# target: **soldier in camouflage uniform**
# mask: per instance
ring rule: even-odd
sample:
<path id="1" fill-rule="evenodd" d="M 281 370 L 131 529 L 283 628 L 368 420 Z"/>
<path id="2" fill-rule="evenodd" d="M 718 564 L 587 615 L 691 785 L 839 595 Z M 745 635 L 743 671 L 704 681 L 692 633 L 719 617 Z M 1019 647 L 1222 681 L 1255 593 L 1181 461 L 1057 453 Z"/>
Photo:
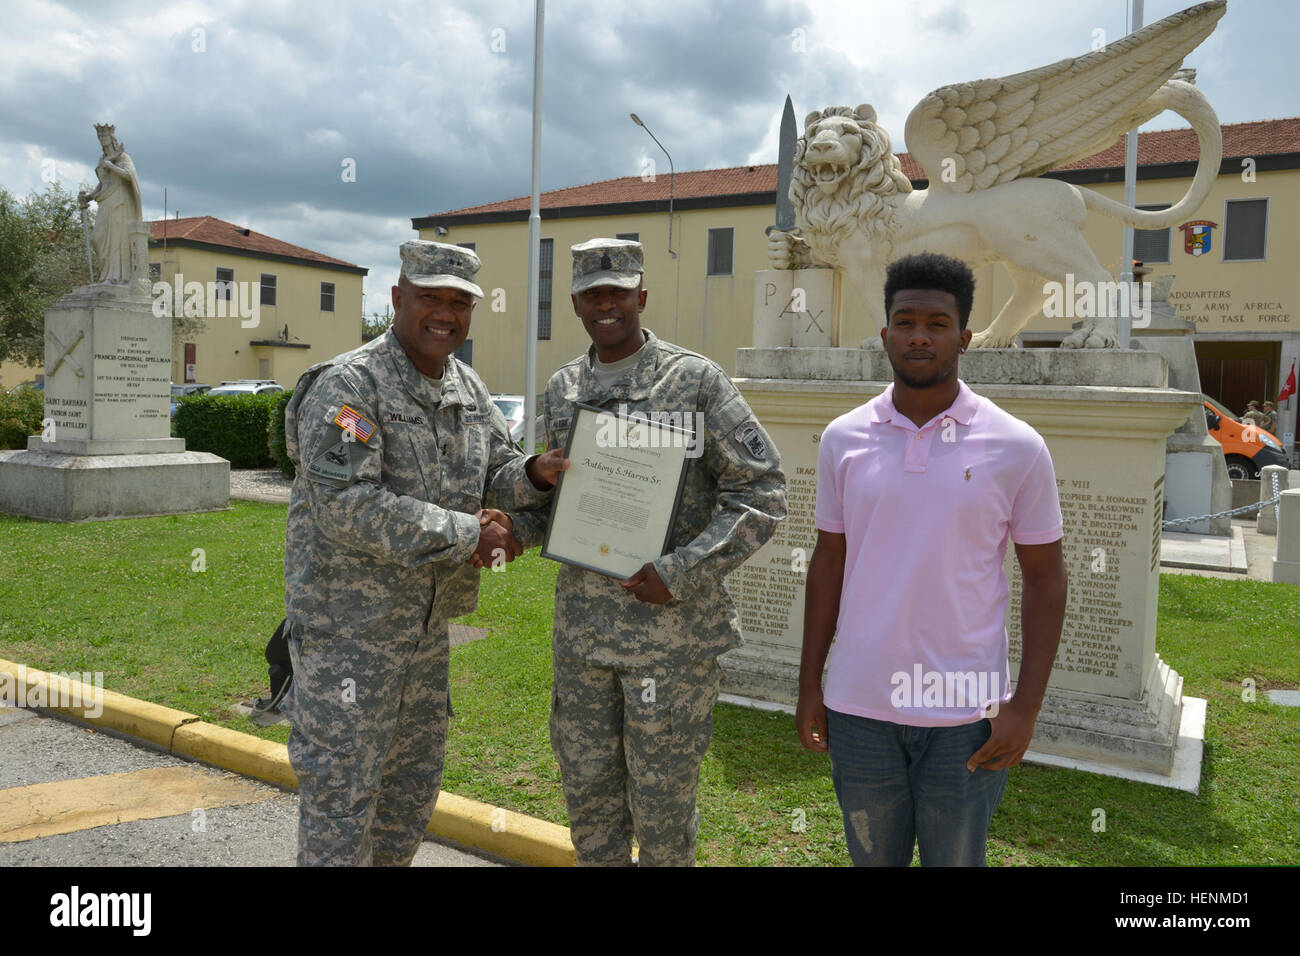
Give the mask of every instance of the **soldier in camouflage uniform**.
<path id="1" fill-rule="evenodd" d="M 293 724 L 288 753 L 300 785 L 299 865 L 408 865 L 418 849 L 438 795 L 447 730 L 448 620 L 475 609 L 479 572 L 467 562 L 494 564 L 520 553 L 510 517 L 498 511 L 477 514 L 484 503 L 514 512 L 548 501 L 558 455 L 527 457 L 510 441 L 504 420 L 478 375 L 451 355 L 464 340 L 480 289 L 473 281 L 480 264 L 473 251 L 441 243 L 410 241 L 401 246 L 402 272 L 392 295 L 396 318 L 382 337 L 304 372 L 286 411 L 286 445 L 297 470 L 288 511 L 285 562 L 287 619 L 294 680 L 282 708 Z M 530 539 L 539 536 L 544 514 L 517 514 L 519 533 Z"/>
<path id="2" fill-rule="evenodd" d="M 642 287 L 642 246 L 632 241 L 597 239 L 573 247 L 573 305 L 594 343 L 589 350 L 557 371 L 547 385 L 542 408 L 549 448 L 564 448 L 578 401 L 620 412 L 677 413 L 696 432 L 668 552 L 624 581 L 566 564 L 559 569 L 556 591 L 551 739 L 563 780 L 573 842 L 581 865 L 629 865 L 634 831 L 642 865 L 693 865 L 699 817 L 695 807 L 699 770 L 709 744 L 721 676 L 717 656 L 741 643 L 736 609 L 723 586 L 723 577 L 767 541 L 786 512 L 785 480 L 776 448 L 727 374 L 711 360 L 661 340 L 639 325 L 647 294 Z"/>

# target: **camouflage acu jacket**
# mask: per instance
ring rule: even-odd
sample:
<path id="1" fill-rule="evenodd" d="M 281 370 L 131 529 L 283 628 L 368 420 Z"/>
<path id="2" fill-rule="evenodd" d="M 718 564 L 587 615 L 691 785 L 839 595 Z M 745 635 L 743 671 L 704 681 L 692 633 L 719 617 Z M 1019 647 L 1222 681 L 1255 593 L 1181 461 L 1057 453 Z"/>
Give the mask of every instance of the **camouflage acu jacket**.
<path id="1" fill-rule="evenodd" d="M 723 578 L 770 538 L 786 511 L 786 485 L 778 451 L 725 371 L 709 359 L 659 339 L 647 330 L 647 342 L 631 375 L 603 389 L 590 368 L 594 347 L 558 370 L 548 382 L 541 409 L 549 447 L 564 447 L 573 415 L 573 403 L 582 402 L 620 413 L 682 413 L 682 420 L 697 430 L 698 455 L 688 460 L 680 506 L 670 535 L 669 552 L 653 563 L 674 599 L 660 607 L 635 600 L 615 579 L 569 565 L 560 567 L 556 588 L 554 654 L 602 665 L 633 667 L 713 656 L 741 644 L 737 611 L 724 586 Z"/>
<path id="2" fill-rule="evenodd" d="M 491 401 L 488 389 L 469 367 L 449 357 L 439 391 L 415 368 L 391 330 L 367 345 L 311 368 L 302 375 L 286 411 L 286 444 L 296 469 L 287 521 L 285 569 L 287 619 L 334 633 L 367 632 L 377 640 L 421 637 L 430 621 L 464 615 L 476 607 L 480 572 L 464 564 L 479 542 L 475 511 L 485 505 L 509 512 L 546 503 L 551 495 L 535 490 L 525 473 L 526 456 L 510 441 L 503 416 Z"/>

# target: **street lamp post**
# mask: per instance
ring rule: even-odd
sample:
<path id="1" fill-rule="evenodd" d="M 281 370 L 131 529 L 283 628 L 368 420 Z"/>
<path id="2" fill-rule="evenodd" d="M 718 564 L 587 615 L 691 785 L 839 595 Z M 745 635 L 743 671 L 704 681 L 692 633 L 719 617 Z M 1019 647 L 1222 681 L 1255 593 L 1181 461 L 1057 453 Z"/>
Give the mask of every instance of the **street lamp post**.
<path id="1" fill-rule="evenodd" d="M 667 150 L 648 127 L 643 123 L 635 113 L 631 113 L 630 117 L 635 123 L 646 131 L 665 154 L 670 164 L 670 184 L 668 249 L 671 258 L 677 259 L 677 254 L 672 247 L 673 211 L 675 172 L 671 156 Z"/>

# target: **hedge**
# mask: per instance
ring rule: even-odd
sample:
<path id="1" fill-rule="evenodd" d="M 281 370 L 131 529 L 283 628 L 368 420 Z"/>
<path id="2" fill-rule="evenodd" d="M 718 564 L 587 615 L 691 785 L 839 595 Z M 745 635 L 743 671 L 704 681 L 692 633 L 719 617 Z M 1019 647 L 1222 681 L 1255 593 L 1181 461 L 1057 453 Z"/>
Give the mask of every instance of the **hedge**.
<path id="1" fill-rule="evenodd" d="M 41 433 L 42 428 L 44 392 L 33 388 L 21 388 L 10 395 L 0 390 L 0 449 L 26 449 L 28 436 Z"/>
<path id="2" fill-rule="evenodd" d="M 276 465 L 269 450 L 268 439 L 272 415 L 281 393 L 265 393 L 256 395 L 192 395 L 179 398 L 175 420 L 176 434 L 185 440 L 187 451 L 209 452 L 227 459 L 233 468 L 262 468 Z"/>
<path id="3" fill-rule="evenodd" d="M 270 454 L 284 475 L 290 478 L 295 477 L 296 469 L 287 453 L 284 422 L 286 407 L 293 394 L 292 390 L 273 394 L 275 401 L 272 409 L 268 437 L 268 443 Z"/>

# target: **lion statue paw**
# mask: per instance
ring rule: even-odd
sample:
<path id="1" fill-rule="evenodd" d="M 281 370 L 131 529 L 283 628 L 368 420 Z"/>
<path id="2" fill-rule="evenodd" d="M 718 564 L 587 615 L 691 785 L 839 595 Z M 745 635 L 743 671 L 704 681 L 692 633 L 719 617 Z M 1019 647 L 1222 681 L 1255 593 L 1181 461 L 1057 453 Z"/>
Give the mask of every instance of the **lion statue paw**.
<path id="1" fill-rule="evenodd" d="M 969 345 L 970 349 L 994 348 L 1017 348 L 1016 337 L 1014 333 L 1009 335 L 996 333 L 990 328 L 973 334 Z"/>
<path id="2" fill-rule="evenodd" d="M 1070 349 L 1084 348 L 1089 349 L 1118 348 L 1118 342 L 1117 331 L 1112 324 L 1093 319 L 1089 319 L 1077 330 L 1073 332 L 1062 341 L 1061 348 Z"/>
<path id="3" fill-rule="evenodd" d="M 773 228 L 768 233 L 768 257 L 771 268 L 781 270 L 792 270 L 806 268 L 811 265 L 810 249 L 806 240 L 791 232 L 786 232 Z"/>

